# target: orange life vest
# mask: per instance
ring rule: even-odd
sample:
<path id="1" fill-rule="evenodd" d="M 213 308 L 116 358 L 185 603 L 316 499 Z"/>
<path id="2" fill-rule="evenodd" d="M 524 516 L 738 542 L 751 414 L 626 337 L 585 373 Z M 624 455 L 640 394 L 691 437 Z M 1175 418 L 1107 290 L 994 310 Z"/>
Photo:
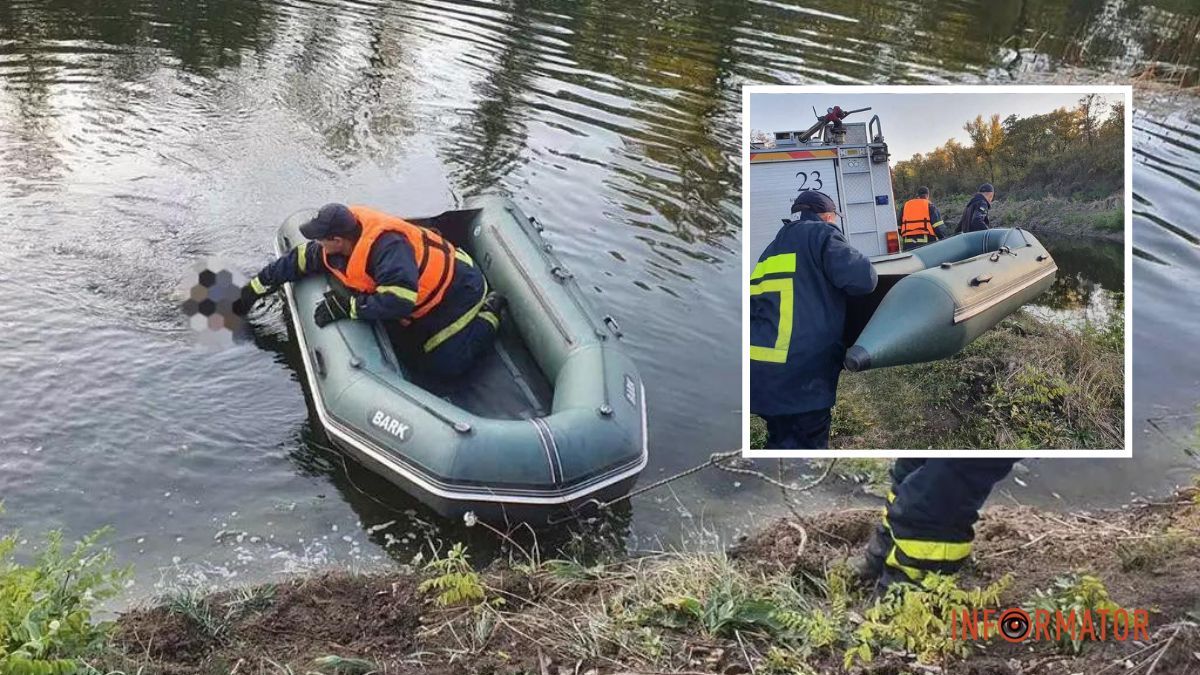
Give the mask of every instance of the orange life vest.
<path id="1" fill-rule="evenodd" d="M 930 200 L 923 198 L 915 198 L 907 201 L 904 205 L 901 218 L 900 233 L 902 237 L 928 236 L 932 237 L 936 235 L 931 219 L 930 210 Z"/>
<path id="2" fill-rule="evenodd" d="M 373 293 L 378 285 L 366 270 L 372 247 L 379 236 L 386 232 L 395 232 L 404 236 L 415 254 L 418 272 L 417 296 L 410 318 L 417 319 L 429 313 L 440 303 L 453 280 L 455 267 L 455 250 L 452 244 L 435 232 L 379 211 L 361 206 L 350 206 L 349 209 L 355 216 L 363 230 L 349 258 L 345 273 L 329 264 L 327 253 L 323 252 L 326 268 L 349 288 L 366 293 Z"/>

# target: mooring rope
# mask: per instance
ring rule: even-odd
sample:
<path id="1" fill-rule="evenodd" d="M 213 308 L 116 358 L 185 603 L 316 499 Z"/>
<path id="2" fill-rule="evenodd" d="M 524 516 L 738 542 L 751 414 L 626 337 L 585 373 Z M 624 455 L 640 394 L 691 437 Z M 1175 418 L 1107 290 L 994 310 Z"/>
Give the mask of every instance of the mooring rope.
<path id="1" fill-rule="evenodd" d="M 707 461 L 607 501 L 602 502 L 595 499 L 586 500 L 572 510 L 570 514 L 562 518 L 549 520 L 548 524 L 555 525 L 582 517 L 582 508 L 591 505 L 595 506 L 597 512 L 605 510 L 618 503 L 659 488 L 698 472 L 713 465 L 720 470 L 736 474 L 752 476 L 781 489 L 788 506 L 792 510 L 792 505 L 787 497 L 787 492 L 804 492 L 812 489 L 825 480 L 832 471 L 837 462 L 837 458 L 832 459 L 818 478 L 804 485 L 789 484 L 773 478 L 758 470 L 724 465 L 724 461 L 736 458 L 743 451 L 738 450 L 711 454 Z M 780 460 L 780 478 L 782 478 L 782 460 Z"/>

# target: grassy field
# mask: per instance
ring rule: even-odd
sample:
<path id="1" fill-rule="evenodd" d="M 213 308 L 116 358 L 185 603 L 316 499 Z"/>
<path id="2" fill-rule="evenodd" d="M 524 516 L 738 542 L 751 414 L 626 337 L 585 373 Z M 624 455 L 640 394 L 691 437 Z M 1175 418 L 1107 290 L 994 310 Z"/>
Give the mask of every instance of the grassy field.
<path id="1" fill-rule="evenodd" d="M 953 357 L 936 362 L 853 373 L 843 373 L 833 414 L 830 447 L 908 449 L 949 448 L 1110 448 L 1123 446 L 1124 391 L 1123 316 L 1119 308 L 1108 325 L 1086 327 L 1079 332 L 1036 320 L 1019 311 Z M 767 433 L 760 419 L 752 419 L 752 447 L 764 447 Z"/>

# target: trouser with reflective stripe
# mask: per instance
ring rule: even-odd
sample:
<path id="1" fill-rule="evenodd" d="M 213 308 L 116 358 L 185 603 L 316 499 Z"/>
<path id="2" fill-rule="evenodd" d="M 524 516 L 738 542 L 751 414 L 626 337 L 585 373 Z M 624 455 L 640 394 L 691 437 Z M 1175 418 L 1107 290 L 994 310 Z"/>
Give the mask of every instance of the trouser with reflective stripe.
<path id="1" fill-rule="evenodd" d="M 424 354 L 417 363 L 417 367 L 426 375 L 441 378 L 457 378 L 467 373 L 477 362 L 482 353 L 492 345 L 497 331 L 498 321 L 491 312 L 479 312 L 461 329 L 430 352 Z"/>
<path id="2" fill-rule="evenodd" d="M 935 241 L 937 238 L 926 235 L 915 235 L 915 236 L 902 237 L 902 249 L 905 251 L 909 251 L 917 249 Z"/>
<path id="3" fill-rule="evenodd" d="M 461 291 L 478 300 L 442 328 L 431 335 L 422 334 L 419 339 L 408 330 L 393 322 L 388 327 L 393 343 L 397 346 L 406 365 L 423 375 L 443 382 L 461 377 L 475 365 L 479 357 L 492 343 L 498 330 L 500 319 L 494 312 L 482 308 L 489 289 L 486 279 L 479 273 L 469 275 L 462 272 L 455 280 L 463 285 Z M 463 253 L 461 257 L 465 264 L 474 265 Z"/>
<path id="4" fill-rule="evenodd" d="M 918 459 L 905 458 L 896 460 L 891 471 L 892 485 L 883 519 L 892 540 L 885 562 L 888 567 L 913 580 L 919 579 L 927 572 L 953 573 L 959 570 L 969 555 L 979 512 L 995 485 L 1007 475 L 1017 460 L 993 458 L 969 459 Z"/>
<path id="5" fill-rule="evenodd" d="M 762 416 L 767 425 L 768 431 L 767 449 L 824 449 L 828 447 L 828 439 L 831 426 L 831 409 L 826 408 L 818 410 L 795 414 Z"/>

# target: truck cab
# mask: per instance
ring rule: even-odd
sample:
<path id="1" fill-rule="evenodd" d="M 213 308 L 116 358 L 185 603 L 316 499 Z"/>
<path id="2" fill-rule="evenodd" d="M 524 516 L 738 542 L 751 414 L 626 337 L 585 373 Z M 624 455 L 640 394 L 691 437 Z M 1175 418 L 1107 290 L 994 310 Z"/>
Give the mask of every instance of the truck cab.
<path id="1" fill-rule="evenodd" d="M 873 116 L 868 123 L 828 124 L 806 141 L 805 131 L 778 131 L 768 142 L 752 143 L 750 149 L 750 224 L 753 245 L 763 241 L 763 234 L 770 232 L 767 242 L 790 216 L 790 205 L 801 190 L 819 190 L 830 196 L 838 205 L 842 216 L 839 225 L 848 242 L 870 258 L 899 252 L 896 209 L 886 143 L 883 139 L 878 116 Z M 753 254 L 760 255 L 763 243 Z"/>

